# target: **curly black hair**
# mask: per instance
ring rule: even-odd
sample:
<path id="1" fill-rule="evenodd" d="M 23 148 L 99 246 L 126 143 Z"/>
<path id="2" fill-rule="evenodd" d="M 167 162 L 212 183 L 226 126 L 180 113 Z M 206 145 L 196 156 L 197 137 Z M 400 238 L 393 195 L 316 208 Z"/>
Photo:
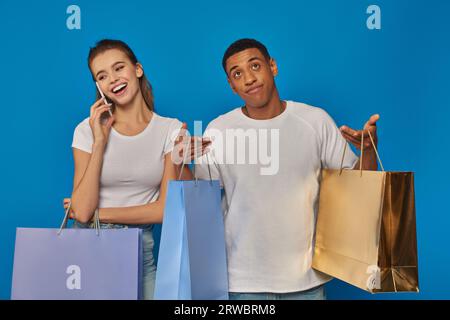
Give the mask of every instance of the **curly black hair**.
<path id="1" fill-rule="evenodd" d="M 247 49 L 254 48 L 258 49 L 263 55 L 266 59 L 268 62 L 271 58 L 267 49 L 262 43 L 254 39 L 247 38 L 243 38 L 236 41 L 231 44 L 226 50 L 223 56 L 222 61 L 222 65 L 225 72 L 226 73 L 227 73 L 226 66 L 226 62 L 228 58 L 237 53 L 243 51 Z"/>

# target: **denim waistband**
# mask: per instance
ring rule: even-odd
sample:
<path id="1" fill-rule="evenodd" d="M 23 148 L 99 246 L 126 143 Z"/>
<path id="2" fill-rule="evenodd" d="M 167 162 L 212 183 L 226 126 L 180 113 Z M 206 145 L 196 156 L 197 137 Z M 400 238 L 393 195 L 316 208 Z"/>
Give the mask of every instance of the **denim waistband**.
<path id="1" fill-rule="evenodd" d="M 153 224 L 136 225 L 132 224 L 122 224 L 108 223 L 104 223 L 100 222 L 100 228 L 103 229 L 111 229 L 132 228 L 139 228 L 144 230 L 145 231 L 151 231 L 153 228 Z M 95 228 L 94 224 L 93 222 L 87 223 L 81 223 L 75 220 L 73 224 L 73 228 Z"/>

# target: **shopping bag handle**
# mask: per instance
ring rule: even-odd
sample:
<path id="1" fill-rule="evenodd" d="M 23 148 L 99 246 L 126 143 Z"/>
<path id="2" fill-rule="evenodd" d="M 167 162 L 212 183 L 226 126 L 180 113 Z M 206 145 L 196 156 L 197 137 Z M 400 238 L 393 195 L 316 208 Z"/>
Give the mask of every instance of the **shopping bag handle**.
<path id="1" fill-rule="evenodd" d="M 185 164 L 186 156 L 188 153 L 189 152 L 185 152 L 185 153 L 183 156 L 183 160 L 182 165 L 178 178 L 178 180 L 181 180 L 181 178 Z M 210 180 L 210 182 L 212 182 L 211 169 L 210 171 L 209 157 L 207 152 L 206 155 L 208 168 L 208 172 Z M 198 179 L 196 175 L 195 164 L 195 156 L 194 154 L 193 162 L 194 166 L 193 167 L 193 173 L 196 184 L 197 184 Z M 189 150 L 190 148 L 190 139 L 189 139 L 186 150 L 185 151 Z"/>
<path id="2" fill-rule="evenodd" d="M 62 223 L 57 233 L 57 235 L 60 235 L 62 231 L 62 229 L 66 228 L 69 217 L 70 212 L 72 204 L 70 199 L 66 210 L 65 211 L 65 215 Z M 95 211 L 94 216 L 94 227 L 96 230 L 96 234 L 99 235 L 100 225 L 99 216 L 99 212 L 98 207 Z M 75 216 L 75 211 L 74 214 Z"/>
<path id="3" fill-rule="evenodd" d="M 372 136 L 369 129 L 368 131 L 367 131 L 373 147 L 375 151 L 378 161 L 379 162 L 383 172 L 385 171 L 376 146 L 372 137 Z M 361 147 L 360 166 L 360 174 L 362 177 L 362 166 L 364 150 L 363 146 L 364 138 L 364 130 L 362 131 L 361 140 Z M 343 163 L 347 146 L 347 141 L 344 146 L 344 148 L 341 161 L 339 175 L 342 173 L 343 167 Z"/>

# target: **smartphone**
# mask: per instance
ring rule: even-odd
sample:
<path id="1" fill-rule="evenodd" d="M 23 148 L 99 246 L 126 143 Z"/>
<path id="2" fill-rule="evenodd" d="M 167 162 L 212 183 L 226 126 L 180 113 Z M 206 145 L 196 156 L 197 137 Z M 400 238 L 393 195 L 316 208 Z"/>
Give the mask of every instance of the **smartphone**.
<path id="1" fill-rule="evenodd" d="M 96 85 L 99 92 L 101 96 L 104 101 L 105 104 L 110 105 L 111 105 L 107 98 L 101 89 L 99 84 L 96 81 Z M 106 121 L 109 116 L 112 116 L 112 112 L 110 107 L 108 110 L 108 113 L 110 114 L 103 113 L 101 117 L 102 121 Z"/>

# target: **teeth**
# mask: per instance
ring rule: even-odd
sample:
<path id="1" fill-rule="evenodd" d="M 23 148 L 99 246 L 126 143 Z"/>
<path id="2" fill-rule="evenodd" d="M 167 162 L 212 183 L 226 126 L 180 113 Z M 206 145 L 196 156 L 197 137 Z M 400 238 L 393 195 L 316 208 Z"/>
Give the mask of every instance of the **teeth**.
<path id="1" fill-rule="evenodd" d="M 114 88 L 113 89 L 112 91 L 115 93 L 117 92 L 126 86 L 126 84 L 124 83 Z"/>

